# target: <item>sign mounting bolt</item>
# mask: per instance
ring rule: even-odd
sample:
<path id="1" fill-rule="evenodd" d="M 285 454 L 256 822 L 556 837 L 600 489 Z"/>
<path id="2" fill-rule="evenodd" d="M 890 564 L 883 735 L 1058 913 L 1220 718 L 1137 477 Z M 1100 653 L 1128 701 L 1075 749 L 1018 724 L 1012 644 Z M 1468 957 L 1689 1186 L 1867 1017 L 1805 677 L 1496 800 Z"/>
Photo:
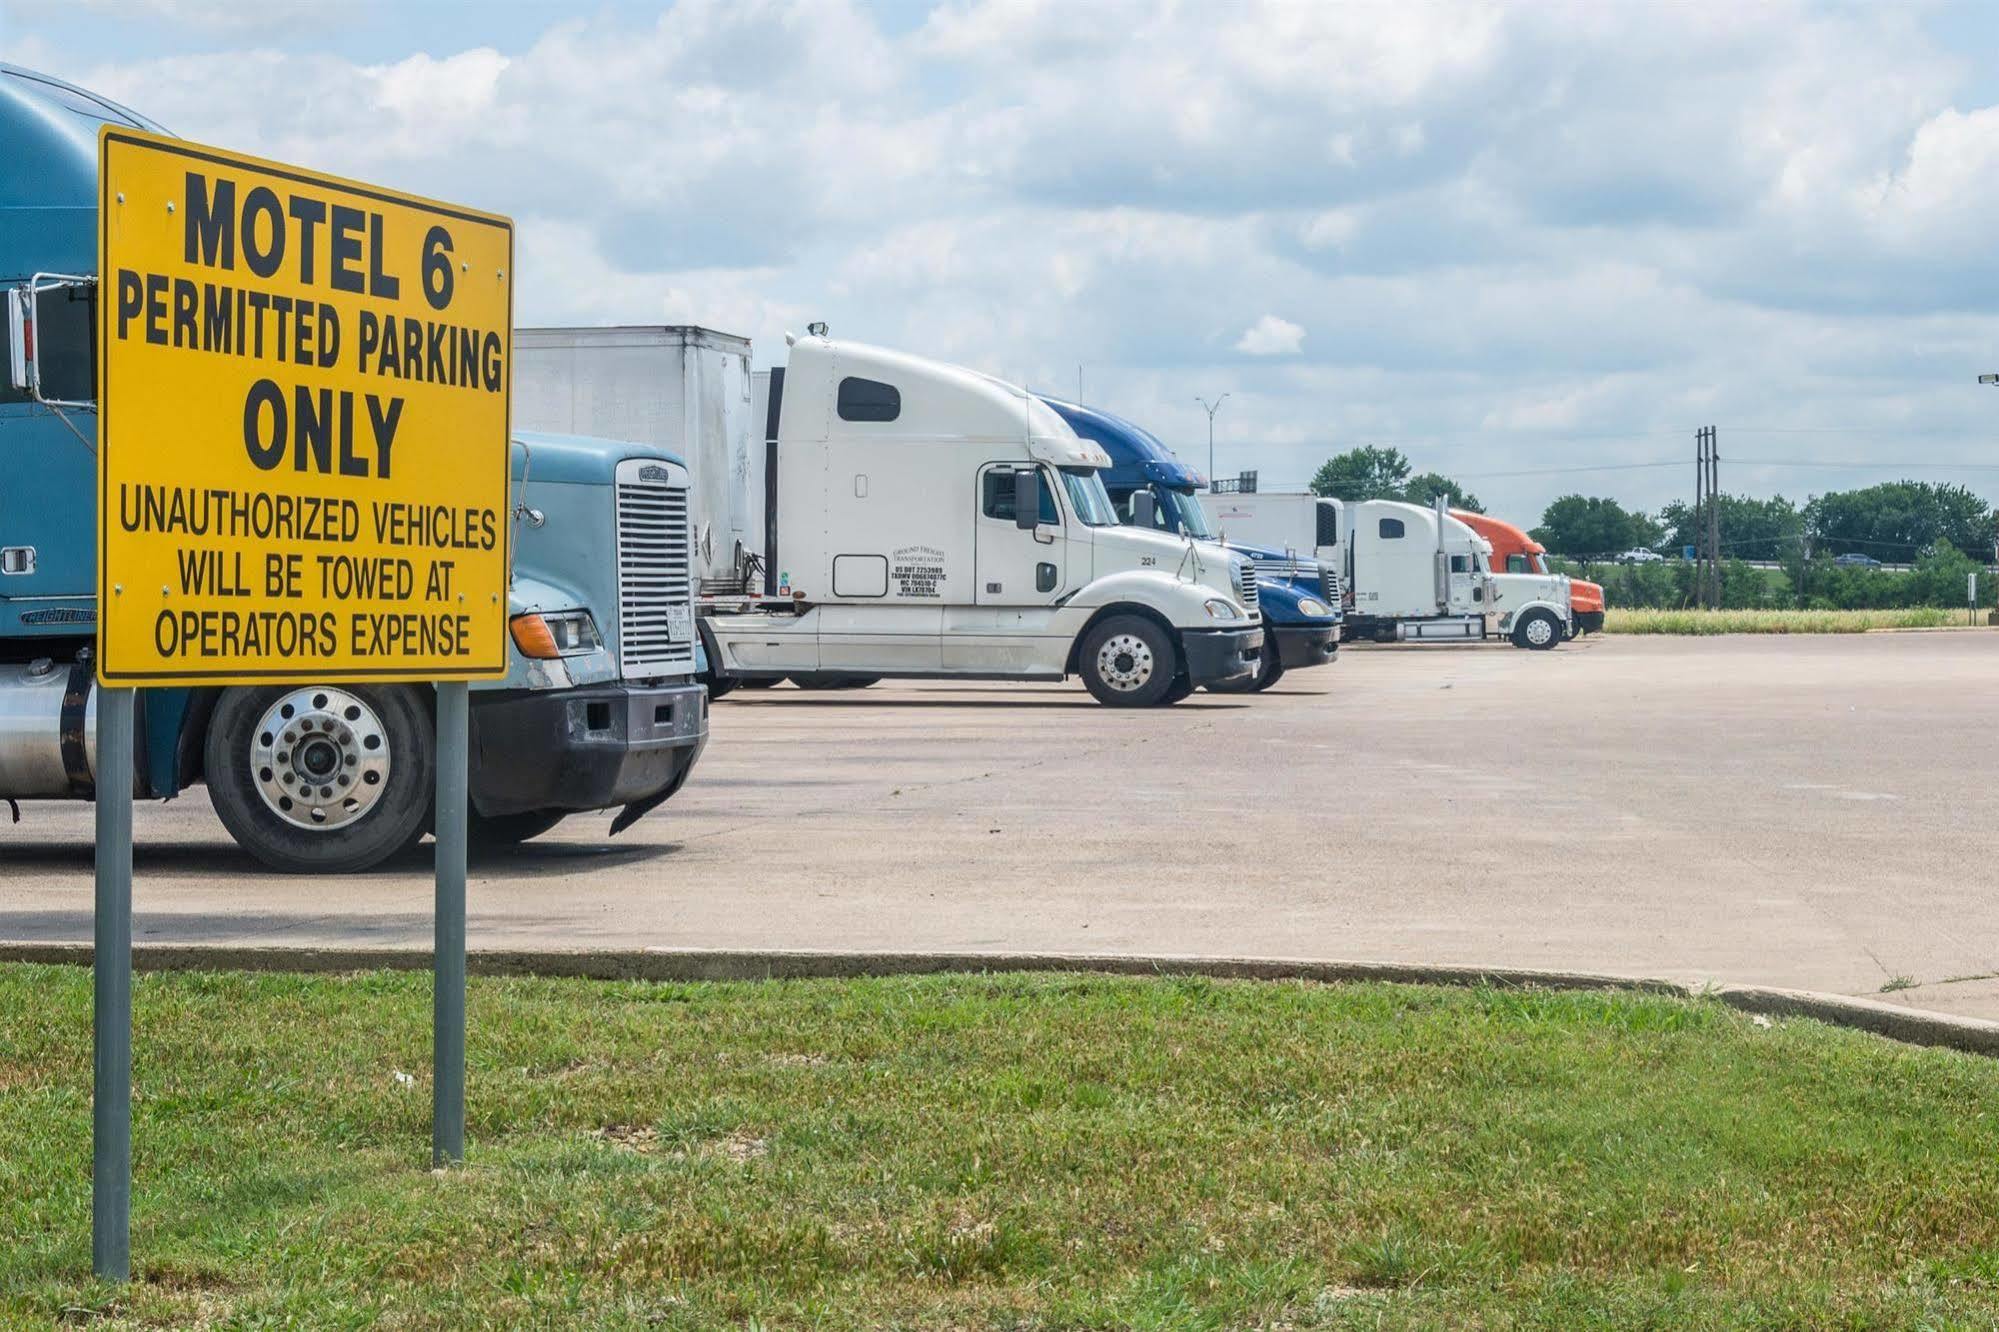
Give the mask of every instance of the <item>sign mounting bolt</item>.
<path id="1" fill-rule="evenodd" d="M 123 192 L 118 192 L 115 197 L 117 203 L 122 204 L 125 202 L 125 196 Z"/>
<path id="2" fill-rule="evenodd" d="M 171 214 L 175 211 L 175 204 L 171 201 L 166 202 L 166 211 Z"/>
<path id="3" fill-rule="evenodd" d="M 123 589 L 122 584 L 114 584 L 114 595 L 122 595 Z"/>

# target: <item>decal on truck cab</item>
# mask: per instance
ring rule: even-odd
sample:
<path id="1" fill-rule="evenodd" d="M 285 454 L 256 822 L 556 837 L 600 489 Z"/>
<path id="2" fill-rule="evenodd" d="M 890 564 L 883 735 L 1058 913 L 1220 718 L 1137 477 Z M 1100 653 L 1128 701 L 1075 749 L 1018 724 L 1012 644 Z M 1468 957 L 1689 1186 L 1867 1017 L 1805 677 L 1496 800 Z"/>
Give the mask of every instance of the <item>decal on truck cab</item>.
<path id="1" fill-rule="evenodd" d="M 941 599 L 946 576 L 943 551 L 926 545 L 904 547 L 894 551 L 891 572 L 898 594 L 904 597 Z"/>

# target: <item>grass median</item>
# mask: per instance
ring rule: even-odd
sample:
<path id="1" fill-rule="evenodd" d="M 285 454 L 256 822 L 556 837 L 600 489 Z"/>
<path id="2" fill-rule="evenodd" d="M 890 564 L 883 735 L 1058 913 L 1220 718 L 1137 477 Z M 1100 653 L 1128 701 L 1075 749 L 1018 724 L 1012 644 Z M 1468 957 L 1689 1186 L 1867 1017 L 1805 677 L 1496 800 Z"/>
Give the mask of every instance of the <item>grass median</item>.
<path id="1" fill-rule="evenodd" d="M 1966 627 L 1966 611 L 1923 607 L 1881 610 L 1733 610 L 1609 609 L 1604 627 L 1605 633 L 1644 635 L 1795 634 L 1830 634 L 1866 632 L 1872 630 Z"/>
<path id="2" fill-rule="evenodd" d="M 428 1172 L 428 984 L 421 973 L 344 976 L 142 975 L 136 985 L 134 1284 L 119 1290 L 89 1282 L 89 972 L 77 968 L 0 967 L 0 1322 L 99 1326 L 981 1328 L 1989 1326 L 1999 1314 L 1999 1064 L 1799 1022 L 1765 1024 L 1711 1002 L 1616 994 L 1005 975 L 716 985 L 479 980 L 471 984 L 469 1164 Z"/>

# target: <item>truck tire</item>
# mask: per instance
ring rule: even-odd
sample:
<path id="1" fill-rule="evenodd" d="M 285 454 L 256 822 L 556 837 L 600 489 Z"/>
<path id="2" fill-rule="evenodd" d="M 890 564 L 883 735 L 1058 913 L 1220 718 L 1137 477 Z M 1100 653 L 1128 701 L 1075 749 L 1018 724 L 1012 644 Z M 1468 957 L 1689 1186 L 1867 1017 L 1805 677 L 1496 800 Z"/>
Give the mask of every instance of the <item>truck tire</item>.
<path id="1" fill-rule="evenodd" d="M 1512 640 L 1516 647 L 1537 650 L 1549 650 L 1564 641 L 1565 629 L 1553 613 L 1538 609 L 1527 612 L 1516 624 L 1512 633 Z"/>
<path id="2" fill-rule="evenodd" d="M 1082 639 L 1079 664 L 1085 685 L 1098 702 L 1108 706 L 1137 707 L 1151 706 L 1163 702 L 1180 672 L 1177 649 L 1170 633 L 1151 620 L 1139 615 L 1115 615 L 1093 626 Z"/>
<path id="3" fill-rule="evenodd" d="M 1205 687 L 1212 692 L 1237 694 L 1263 691 L 1274 685 L 1286 671 L 1280 660 L 1274 634 L 1266 632 L 1256 671 L 1252 675 L 1233 680 L 1211 684 Z"/>
<path id="4" fill-rule="evenodd" d="M 486 849 L 496 849 L 518 845 L 550 830 L 565 818 L 569 810 L 532 810 L 497 816 L 482 816 L 474 810 L 468 810 L 467 840 L 471 846 Z"/>
<path id="5" fill-rule="evenodd" d="M 217 815 L 236 842 L 263 864 L 285 873 L 345 873 L 369 868 L 420 839 L 429 826 L 437 771 L 431 692 L 407 686 L 309 685 L 225 688 L 216 702 L 204 742 L 204 774 Z"/>

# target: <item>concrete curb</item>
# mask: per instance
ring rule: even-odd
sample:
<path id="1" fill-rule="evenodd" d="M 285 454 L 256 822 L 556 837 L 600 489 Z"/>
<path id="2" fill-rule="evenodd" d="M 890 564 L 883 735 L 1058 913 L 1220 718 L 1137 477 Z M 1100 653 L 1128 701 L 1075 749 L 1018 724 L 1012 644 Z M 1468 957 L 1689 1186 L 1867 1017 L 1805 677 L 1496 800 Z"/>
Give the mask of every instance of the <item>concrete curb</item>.
<path id="1" fill-rule="evenodd" d="M 473 975 L 657 981 L 728 981 L 1061 971 L 1133 976 L 1202 976 L 1222 979 L 1297 980 L 1327 983 L 1364 981 L 1445 986 L 1608 990 L 1716 1000 L 1740 1011 L 1777 1018 L 1803 1017 L 1903 1042 L 1999 1056 L 1999 1022 L 1929 1012 L 1867 999 L 1809 991 L 1738 985 L 1706 986 L 1656 979 L 1527 968 L 1161 955 L 1010 953 L 866 953 L 649 949 L 641 950 L 478 950 L 468 954 L 468 971 Z M 370 970 L 428 970 L 432 956 L 425 950 L 394 948 L 296 948 L 261 946 L 144 944 L 134 947 L 135 968 L 142 971 L 220 971 L 334 973 Z M 89 966 L 94 950 L 88 944 L 0 942 L 0 962 Z"/>

